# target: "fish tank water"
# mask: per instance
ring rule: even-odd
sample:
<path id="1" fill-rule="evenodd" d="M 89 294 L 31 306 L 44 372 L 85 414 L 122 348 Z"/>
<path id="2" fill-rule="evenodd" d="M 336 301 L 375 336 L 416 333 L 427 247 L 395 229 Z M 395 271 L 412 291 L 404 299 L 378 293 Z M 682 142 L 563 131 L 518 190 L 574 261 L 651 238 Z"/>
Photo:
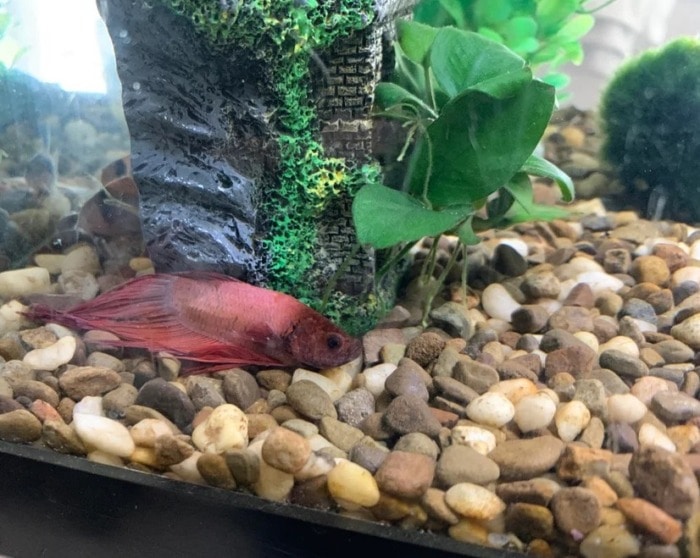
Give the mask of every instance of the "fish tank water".
<path id="1" fill-rule="evenodd" d="M 247 556 L 311 556 L 365 552 L 405 552 L 412 556 L 700 557 L 700 228 L 700 38 L 698 1 L 396 0 L 0 0 L 0 468 L 0 555 L 60 557 L 68 545 L 82 555 L 200 555 L 202 546 Z"/>

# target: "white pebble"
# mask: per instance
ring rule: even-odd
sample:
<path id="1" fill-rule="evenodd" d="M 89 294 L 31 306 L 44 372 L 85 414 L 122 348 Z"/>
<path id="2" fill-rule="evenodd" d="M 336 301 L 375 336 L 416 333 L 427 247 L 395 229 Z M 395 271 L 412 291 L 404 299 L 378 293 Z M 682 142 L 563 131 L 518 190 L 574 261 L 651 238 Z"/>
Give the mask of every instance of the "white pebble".
<path id="1" fill-rule="evenodd" d="M 347 374 L 340 373 L 336 378 L 329 378 L 321 374 L 304 369 L 299 368 L 295 370 L 292 379 L 292 384 L 303 380 L 307 380 L 313 382 L 329 395 L 332 401 L 336 401 L 349 390 L 352 380 Z"/>
<path id="2" fill-rule="evenodd" d="M 81 244 L 75 246 L 66 254 L 61 263 L 61 272 L 64 273 L 68 271 L 77 270 L 83 271 L 94 274 L 98 273 L 101 269 L 99 261 L 99 257 L 96 250 L 92 245 L 86 244 Z"/>
<path id="3" fill-rule="evenodd" d="M 79 437 L 88 447 L 119 457 L 129 457 L 135 449 L 135 445 L 127 428 L 119 422 L 105 417 L 74 411 L 72 424 Z"/>
<path id="4" fill-rule="evenodd" d="M 463 482 L 454 485 L 446 491 L 444 498 L 446 503 L 453 511 L 461 516 L 483 521 L 489 521 L 495 518 L 505 510 L 506 506 L 504 502 L 495 494 L 486 488 L 472 483 Z"/>
<path id="5" fill-rule="evenodd" d="M 457 425 L 452 428 L 451 435 L 452 444 L 465 445 L 470 447 L 482 455 L 486 455 L 492 451 L 496 445 L 496 438 L 493 433 L 486 429 L 474 426 L 464 425 Z"/>
<path id="6" fill-rule="evenodd" d="M 700 267 L 691 266 L 687 266 L 679 269 L 675 271 L 672 275 L 671 280 L 671 287 L 675 287 L 686 281 L 691 281 L 696 283 L 700 283 Z"/>
<path id="7" fill-rule="evenodd" d="M 78 413 L 100 416 L 104 416 L 102 401 L 102 398 L 98 396 L 85 396 L 73 407 L 73 415 L 80 414 Z"/>
<path id="8" fill-rule="evenodd" d="M 320 455 L 312 453 L 307 462 L 302 468 L 302 469 L 294 473 L 294 478 L 298 481 L 303 481 L 323 475 L 325 475 L 336 466 L 334 460 L 328 456 L 322 454 Z"/>
<path id="9" fill-rule="evenodd" d="M 485 311 L 490 317 L 499 319 L 510 323 L 512 313 L 521 307 L 521 306 L 511 295 L 503 285 L 496 283 L 492 283 L 484 289 L 481 299 L 482 306 Z"/>
<path id="10" fill-rule="evenodd" d="M 593 333 L 584 331 L 580 331 L 573 334 L 575 337 L 584 343 L 597 353 L 599 349 L 599 342 L 597 337 Z"/>
<path id="11" fill-rule="evenodd" d="M 645 415 L 647 411 L 646 405 L 631 393 L 625 394 L 614 394 L 609 397 L 607 402 L 608 406 L 608 422 L 614 422 L 633 423 L 642 419 Z"/>
<path id="12" fill-rule="evenodd" d="M 47 269 L 50 274 L 60 274 L 61 270 L 61 265 L 65 257 L 63 254 L 39 254 L 34 256 L 34 261 L 37 266 Z"/>
<path id="13" fill-rule="evenodd" d="M 142 447 L 154 447 L 156 439 L 160 436 L 173 434 L 171 428 L 168 424 L 161 420 L 153 418 L 146 418 L 133 425 L 130 429 L 130 433 L 133 440 L 136 445 Z"/>
<path id="14" fill-rule="evenodd" d="M 680 323 L 673 326 L 670 331 L 671 335 L 676 339 L 686 344 L 693 349 L 696 350 L 700 349 L 700 314 L 694 314 Z"/>
<path id="15" fill-rule="evenodd" d="M 28 324 L 28 321 L 24 314 L 29 308 L 16 300 L 12 300 L 0 306 L 0 322 L 3 326 L 0 326 L 0 334 L 17 331 L 27 324 Z"/>
<path id="16" fill-rule="evenodd" d="M 46 293 L 50 288 L 50 277 L 49 273 L 45 268 L 38 267 L 25 268 L 1 272 L 0 275 L 0 298 L 5 299 L 10 299 L 37 293 Z"/>
<path id="17" fill-rule="evenodd" d="M 121 458 L 114 455 L 108 454 L 102 451 L 97 450 L 93 450 L 88 453 L 86 457 L 90 461 L 101 464 L 112 466 L 120 467 L 124 464 Z"/>
<path id="18" fill-rule="evenodd" d="M 492 392 L 488 392 L 479 396 L 470 402 L 466 409 L 467 416 L 472 420 L 480 424 L 498 427 L 502 426 L 509 422 L 513 418 L 515 411 L 513 403 L 502 393 Z"/>
<path id="19" fill-rule="evenodd" d="M 191 456 L 176 464 L 170 466 L 170 470 L 183 480 L 195 484 L 203 485 L 207 484 L 197 469 L 197 462 L 202 454 L 200 451 L 194 451 Z"/>
<path id="20" fill-rule="evenodd" d="M 656 427 L 649 423 L 645 423 L 640 428 L 638 434 L 638 438 L 640 446 L 655 446 L 672 452 L 676 452 L 676 446 L 668 436 Z"/>
<path id="21" fill-rule="evenodd" d="M 529 251 L 528 246 L 524 240 L 517 238 L 503 238 L 499 240 L 498 245 L 503 244 L 509 246 L 515 250 L 518 254 L 524 258 L 528 257 Z"/>
<path id="22" fill-rule="evenodd" d="M 605 351 L 611 349 L 620 351 L 628 355 L 636 358 L 639 357 L 639 347 L 631 338 L 624 336 L 615 336 L 599 346 L 598 353 L 600 354 Z"/>
<path id="23" fill-rule="evenodd" d="M 689 250 L 689 257 L 693 259 L 698 260 L 700 261 L 700 240 L 696 240 L 690 245 Z"/>
<path id="24" fill-rule="evenodd" d="M 54 370 L 60 366 L 69 362 L 74 356 L 77 345 L 75 337 L 71 336 L 67 336 L 59 339 L 54 343 L 46 347 L 32 350 L 24 355 L 23 362 L 32 368 L 38 370 Z"/>
<path id="25" fill-rule="evenodd" d="M 609 290 L 616 292 L 623 288 L 624 284 L 620 279 L 601 271 L 590 271 L 579 274 L 577 278 L 578 282 L 588 284 L 592 290 L 596 295 L 605 290 Z"/>
<path id="26" fill-rule="evenodd" d="M 369 391 L 376 397 L 380 395 L 384 392 L 386 379 L 396 370 L 397 366 L 392 363 L 382 363 L 366 369 L 358 376 L 358 384 L 362 386 Z"/>
<path id="27" fill-rule="evenodd" d="M 275 468 L 266 463 L 262 456 L 262 442 L 257 442 L 248 446 L 248 450 L 258 456 L 259 460 L 259 475 L 257 481 L 253 484 L 252 488 L 256 495 L 262 498 L 273 501 L 282 501 L 286 500 L 294 485 L 294 475 Z"/>
<path id="28" fill-rule="evenodd" d="M 515 411 L 514 420 L 521 432 L 525 433 L 540 429 L 545 428 L 550 424 L 557 410 L 557 406 L 549 394 L 543 392 L 531 395 L 527 395 L 520 399 L 515 406 Z"/>
<path id="29" fill-rule="evenodd" d="M 583 402 L 577 400 L 560 404 L 555 415 L 555 423 L 560 439 L 565 442 L 571 442 L 583 431 L 590 421 L 591 417 L 591 413 Z"/>
<path id="30" fill-rule="evenodd" d="M 193 430 L 192 437 L 192 442 L 202 452 L 220 454 L 228 450 L 245 448 L 248 443 L 248 419 L 244 412 L 233 404 L 225 404 L 216 407 L 208 417 Z"/>

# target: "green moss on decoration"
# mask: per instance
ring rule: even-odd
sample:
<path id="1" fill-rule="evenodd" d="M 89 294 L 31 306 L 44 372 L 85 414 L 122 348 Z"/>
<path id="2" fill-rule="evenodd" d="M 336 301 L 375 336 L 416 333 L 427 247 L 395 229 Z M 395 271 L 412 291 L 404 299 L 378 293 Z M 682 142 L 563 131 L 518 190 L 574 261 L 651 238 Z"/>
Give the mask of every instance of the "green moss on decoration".
<path id="1" fill-rule="evenodd" d="M 368 26 L 373 16 L 373 0 L 162 0 L 179 14 L 189 17 L 216 49 L 234 48 L 247 50 L 251 59 L 258 60 L 268 73 L 268 80 L 280 106 L 274 115 L 279 133 L 280 165 L 279 188 L 265 193 L 260 213 L 265 215 L 268 237 L 262 242 L 266 253 L 269 287 L 292 294 L 317 309 L 321 306 L 318 282 L 310 280 L 315 261 L 319 218 L 332 200 L 351 193 L 367 179 L 379 179 L 375 169 L 351 167 L 344 159 L 326 157 L 318 137 L 317 113 L 312 101 L 309 69 L 312 56 L 340 38 Z M 369 326 L 383 308 L 372 296 L 360 310 L 356 299 L 334 292 L 323 311 L 348 329 L 356 331 Z M 358 311 L 366 316 L 358 318 Z"/>

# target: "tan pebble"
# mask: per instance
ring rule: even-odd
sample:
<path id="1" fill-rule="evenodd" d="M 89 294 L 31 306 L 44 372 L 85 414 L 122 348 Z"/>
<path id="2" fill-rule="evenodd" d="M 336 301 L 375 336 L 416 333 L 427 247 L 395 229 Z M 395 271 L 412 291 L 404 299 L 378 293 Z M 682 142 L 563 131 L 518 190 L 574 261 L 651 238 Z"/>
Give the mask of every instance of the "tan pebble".
<path id="1" fill-rule="evenodd" d="M 675 544 L 680 538 L 683 532 L 683 528 L 682 523 L 671 516 L 661 509 L 646 500 L 639 498 L 622 498 L 617 501 L 617 506 L 632 523 L 650 533 L 662 542 L 666 544 Z"/>
<path id="2" fill-rule="evenodd" d="M 117 467 L 122 467 L 124 464 L 123 460 L 117 456 L 113 455 L 97 450 L 92 450 L 86 456 L 89 461 L 101 464 Z"/>
<path id="3" fill-rule="evenodd" d="M 58 275 L 61 271 L 61 267 L 62 263 L 66 256 L 62 254 L 38 254 L 34 256 L 34 261 L 37 266 L 44 268 L 51 274 Z"/>
<path id="4" fill-rule="evenodd" d="M 85 443 L 86 447 L 117 456 L 127 458 L 134 452 L 135 445 L 127 428 L 120 423 L 106 417 L 78 412 L 76 406 L 73 416 L 73 426 L 80 439 Z"/>
<path id="5" fill-rule="evenodd" d="M 380 495 L 377 483 L 370 472 L 356 464 L 346 460 L 340 460 L 328 474 L 327 479 L 329 492 L 333 498 L 341 507 L 351 510 L 361 507 L 372 507 L 379 502 Z"/>
<path id="6" fill-rule="evenodd" d="M 515 406 L 515 411 L 514 420 L 521 432 L 525 433 L 547 427 L 553 419 L 556 413 L 557 405 L 548 393 L 539 392 L 541 393 L 523 396 Z"/>
<path id="7" fill-rule="evenodd" d="M 136 447 L 132 453 L 129 457 L 129 461 L 140 464 L 144 465 L 151 468 L 158 468 L 158 462 L 157 457 L 153 448 L 141 447 Z"/>
<path id="8" fill-rule="evenodd" d="M 604 468 L 609 467 L 612 461 L 613 453 L 607 450 L 591 448 L 573 444 L 568 444 L 557 464 L 557 475 L 560 479 L 568 481 L 580 481 L 597 470 L 601 466 Z"/>
<path id="9" fill-rule="evenodd" d="M 496 446 L 496 438 L 494 434 L 488 430 L 477 426 L 463 425 L 458 424 L 451 429 L 451 439 L 453 444 L 458 444 L 465 445 L 470 447 L 482 455 L 486 455 L 492 451 Z"/>
<path id="10" fill-rule="evenodd" d="M 61 272 L 64 273 L 68 271 L 77 270 L 84 271 L 90 273 L 96 274 L 101 271 L 99 257 L 94 246 L 87 244 L 79 244 L 72 247 L 65 253 L 65 257 L 61 263 Z"/>
<path id="11" fill-rule="evenodd" d="M 696 350 L 700 349 L 700 314 L 694 314 L 680 323 L 673 326 L 670 331 L 671 335 L 676 339 L 684 343 L 693 349 Z"/>
<path id="12" fill-rule="evenodd" d="M 216 408 L 207 419 L 196 427 L 192 434 L 192 440 L 194 444 L 200 451 L 212 453 L 222 453 L 230 449 L 244 448 L 248 442 L 247 418 L 244 412 L 234 405 L 230 404 L 225 404 Z"/>
<path id="13" fill-rule="evenodd" d="M 191 444 L 186 441 L 183 436 L 175 436 L 171 434 L 164 434 L 157 437 L 153 446 L 158 466 L 161 468 L 167 468 L 173 465 L 181 462 L 190 457 L 195 451 Z"/>
<path id="14" fill-rule="evenodd" d="M 448 532 L 451 538 L 461 542 L 486 546 L 488 541 L 489 530 L 483 525 L 477 521 L 463 517 L 458 523 L 449 527 Z"/>
<path id="15" fill-rule="evenodd" d="M 591 414 L 585 404 L 580 401 L 575 400 L 567 403 L 561 403 L 558 407 L 554 419 L 558 435 L 563 442 L 572 442 L 583 430 L 588 424 L 591 418 Z"/>
<path id="16" fill-rule="evenodd" d="M 607 402 L 608 414 L 608 422 L 614 422 L 635 423 L 643 418 L 647 412 L 647 406 L 634 395 L 630 393 L 628 394 L 614 394 L 609 397 Z"/>
<path id="17" fill-rule="evenodd" d="M 686 424 L 684 425 L 678 425 L 667 428 L 666 434 L 676 447 L 676 449 L 679 453 L 686 454 L 690 452 L 693 447 L 700 443 L 700 428 L 694 424 Z"/>
<path id="18" fill-rule="evenodd" d="M 50 448 L 61 453 L 76 455 L 85 455 L 87 450 L 73 428 L 61 419 L 57 420 L 48 419 L 43 423 L 42 434 L 42 441 Z"/>
<path id="19" fill-rule="evenodd" d="M 608 507 L 614 505 L 618 498 L 616 493 L 612 488 L 604 479 L 598 476 L 591 476 L 585 478 L 582 486 L 588 489 L 595 494 L 602 507 Z"/>
<path id="20" fill-rule="evenodd" d="M 523 396 L 535 394 L 539 391 L 534 382 L 526 378 L 514 378 L 516 379 L 503 380 L 493 385 L 489 388 L 489 392 L 503 394 L 515 405 Z"/>
<path id="21" fill-rule="evenodd" d="M 505 510 L 505 503 L 495 494 L 486 488 L 472 483 L 458 483 L 447 490 L 445 494 L 445 500 L 450 509 L 451 509 L 460 516 L 482 521 L 489 521 L 495 518 Z"/>
<path id="22" fill-rule="evenodd" d="M 627 521 L 625 515 L 619 510 L 615 508 L 609 507 L 602 507 L 601 510 L 601 525 L 620 526 L 625 526 Z"/>
<path id="23" fill-rule="evenodd" d="M 266 463 L 282 471 L 292 474 L 296 473 L 302 469 L 310 457 L 311 451 L 311 447 L 308 440 L 295 432 L 282 427 L 277 427 L 270 431 L 261 448 L 261 456 Z"/>
<path id="24" fill-rule="evenodd" d="M 50 291 L 50 277 L 49 273 L 46 269 L 39 267 L 31 267 L 26 268 L 0 272 L 0 298 L 6 300 L 37 293 L 44 293 Z"/>
<path id="25" fill-rule="evenodd" d="M 445 491 L 435 488 L 428 488 L 421 498 L 421 504 L 427 512 L 430 517 L 448 525 L 455 525 L 461 520 L 447 505 L 445 501 Z"/>
<path id="26" fill-rule="evenodd" d="M 138 272 L 148 271 L 154 267 L 151 259 L 144 257 L 137 257 L 129 259 L 129 266 L 133 271 Z"/>
<path id="27" fill-rule="evenodd" d="M 665 261 L 661 257 L 651 255 L 637 257 L 632 263 L 630 273 L 638 283 L 647 282 L 663 287 L 667 285 L 670 279 L 670 271 Z"/>
<path id="28" fill-rule="evenodd" d="M 248 413 L 246 414 L 248 421 L 248 434 L 251 439 L 255 437 L 262 432 L 276 428 L 279 425 L 272 415 L 265 413 L 252 414 Z"/>
<path id="29" fill-rule="evenodd" d="M 630 558 L 639 554 L 641 545 L 638 539 L 632 534 L 622 525 L 601 525 L 589 533 L 582 541 L 580 547 L 580 553 L 583 558 Z"/>
<path id="30" fill-rule="evenodd" d="M 470 402 L 466 409 L 467 416 L 476 423 L 486 425 L 498 427 L 502 426 L 507 423 L 513 418 L 515 411 L 513 404 L 504 394 L 496 392 L 488 392 L 479 396 Z"/>
<path id="31" fill-rule="evenodd" d="M 598 354 L 602 354 L 604 351 L 612 349 L 620 351 L 630 356 L 637 357 L 639 356 L 640 352 L 638 345 L 631 338 L 624 336 L 615 336 L 599 346 Z"/>
<path id="32" fill-rule="evenodd" d="M 630 393 L 636 397 L 649 408 L 653 399 L 656 394 L 661 391 L 677 391 L 678 389 L 676 385 L 662 378 L 651 376 L 646 376 L 637 380 L 631 388 Z"/>
<path id="33" fill-rule="evenodd" d="M 54 406 L 44 400 L 36 399 L 30 404 L 29 410 L 43 423 L 48 420 L 51 421 L 58 421 L 63 422 L 62 418 Z"/>
<path id="34" fill-rule="evenodd" d="M 156 442 L 156 438 L 160 436 L 172 434 L 172 431 L 166 423 L 157 419 L 148 418 L 140 421 L 133 425 L 129 430 L 132 439 L 137 446 L 152 448 Z"/>

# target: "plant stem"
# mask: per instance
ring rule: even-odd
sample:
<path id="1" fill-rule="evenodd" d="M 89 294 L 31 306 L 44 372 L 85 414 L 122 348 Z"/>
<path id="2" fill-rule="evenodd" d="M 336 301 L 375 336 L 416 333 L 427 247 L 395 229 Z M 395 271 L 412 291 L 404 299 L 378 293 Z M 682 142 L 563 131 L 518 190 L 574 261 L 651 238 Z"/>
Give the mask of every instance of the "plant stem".
<path id="1" fill-rule="evenodd" d="M 397 251 L 394 255 L 390 256 L 375 275 L 375 281 L 378 283 L 389 271 L 393 267 L 402 259 L 403 259 L 410 250 L 414 244 L 409 243 L 404 245 L 401 249 Z"/>
<path id="2" fill-rule="evenodd" d="M 420 284 L 427 284 L 432 276 L 433 271 L 434 271 L 437 253 L 437 247 L 440 236 L 438 235 L 437 237 L 433 237 L 433 242 L 427 255 L 423 263 L 419 277 Z"/>
<path id="3" fill-rule="evenodd" d="M 617 0 L 607 0 L 600 5 L 594 8 L 589 9 L 583 8 L 577 10 L 577 13 L 584 14 L 593 14 L 598 11 L 602 9 L 615 2 Z"/>
<path id="4" fill-rule="evenodd" d="M 424 328 L 427 324 L 427 320 L 433 301 L 443 286 L 446 278 L 454 265 L 461 250 L 458 244 L 453 250 L 448 261 L 440 275 L 434 282 L 432 286 L 428 283 L 429 286 L 425 296 L 425 303 L 423 311 L 422 322 Z M 437 241 L 440 237 L 436 237 L 434 245 L 437 245 Z"/>

